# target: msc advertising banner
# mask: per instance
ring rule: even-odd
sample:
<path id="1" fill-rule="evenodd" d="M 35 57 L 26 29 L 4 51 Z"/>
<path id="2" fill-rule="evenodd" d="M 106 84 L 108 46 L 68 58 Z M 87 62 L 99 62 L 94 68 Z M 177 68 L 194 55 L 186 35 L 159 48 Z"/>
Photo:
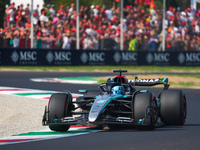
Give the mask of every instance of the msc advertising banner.
<path id="1" fill-rule="evenodd" d="M 100 66 L 107 65 L 111 65 L 115 66 L 120 65 L 142 65 L 147 66 L 151 65 L 160 66 L 200 66 L 200 52 L 175 51 L 163 52 L 152 52 L 146 51 L 138 52 L 140 51 L 135 52 L 125 51 L 105 50 L 101 51 L 91 50 L 68 50 L 56 49 L 58 50 L 52 49 L 0 49 L 0 66 L 61 66 L 94 65 Z"/>

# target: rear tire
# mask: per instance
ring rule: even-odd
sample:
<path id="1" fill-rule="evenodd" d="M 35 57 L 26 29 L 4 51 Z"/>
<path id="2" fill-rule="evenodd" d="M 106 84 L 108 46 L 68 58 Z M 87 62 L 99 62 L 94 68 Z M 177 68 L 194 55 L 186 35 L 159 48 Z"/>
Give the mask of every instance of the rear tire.
<path id="1" fill-rule="evenodd" d="M 49 101 L 48 110 L 48 119 L 49 123 L 55 123 L 51 121 L 55 120 L 53 119 L 58 119 L 69 116 L 70 111 L 70 107 L 72 99 L 72 95 L 69 93 L 55 93 L 53 94 L 52 94 Z M 70 127 L 70 125 L 61 125 L 57 124 L 59 125 L 49 125 L 49 128 L 54 131 L 60 131 L 64 132 L 68 130 Z"/>
<path id="2" fill-rule="evenodd" d="M 183 125 L 185 122 L 186 117 L 187 113 L 187 109 L 186 100 L 185 96 L 181 90 L 166 90 L 162 92 L 160 96 L 161 106 L 160 110 L 161 118 L 163 122 L 164 123 L 168 125 Z"/>
<path id="3" fill-rule="evenodd" d="M 146 93 L 142 93 L 136 94 L 134 101 L 134 116 L 136 127 L 137 129 L 144 130 L 154 130 L 155 128 L 155 123 L 157 119 L 157 115 L 156 108 L 155 98 L 153 94 L 148 92 Z M 146 118 L 146 112 L 147 108 L 150 108 L 150 114 L 151 114 L 150 118 L 149 125 L 141 124 L 139 124 L 140 120 L 144 118 Z"/>

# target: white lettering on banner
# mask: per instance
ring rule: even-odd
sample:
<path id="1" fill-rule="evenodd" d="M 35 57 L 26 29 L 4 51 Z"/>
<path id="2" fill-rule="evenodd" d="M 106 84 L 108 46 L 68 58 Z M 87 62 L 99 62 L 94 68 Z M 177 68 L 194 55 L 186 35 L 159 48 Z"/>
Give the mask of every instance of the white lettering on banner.
<path id="1" fill-rule="evenodd" d="M 20 60 L 29 61 L 31 60 L 34 61 L 37 59 L 36 54 L 37 56 L 37 52 L 33 51 L 34 52 L 29 51 L 25 51 L 25 52 L 20 51 Z"/>
<path id="2" fill-rule="evenodd" d="M 105 53 L 102 52 L 102 53 L 95 52 L 95 53 L 90 52 L 89 55 L 89 61 L 99 62 L 97 61 L 103 62 L 105 59 Z"/>
<path id="3" fill-rule="evenodd" d="M 55 52 L 55 61 L 70 61 L 71 59 L 71 52 Z"/>
<path id="4" fill-rule="evenodd" d="M 169 62 L 169 60 L 170 54 L 168 53 L 154 53 L 154 61 L 161 62 Z"/>
<path id="5" fill-rule="evenodd" d="M 200 62 L 200 53 L 186 53 L 186 62 Z"/>
<path id="6" fill-rule="evenodd" d="M 163 64 L 168 64 L 170 60 L 170 53 L 159 53 L 153 52 L 155 53 L 148 53 L 146 56 L 146 60 L 149 64 L 154 63 L 154 64 L 158 64 L 162 63 Z"/>
<path id="7" fill-rule="evenodd" d="M 137 61 L 137 53 L 127 52 L 122 52 L 122 60 L 127 61 Z"/>

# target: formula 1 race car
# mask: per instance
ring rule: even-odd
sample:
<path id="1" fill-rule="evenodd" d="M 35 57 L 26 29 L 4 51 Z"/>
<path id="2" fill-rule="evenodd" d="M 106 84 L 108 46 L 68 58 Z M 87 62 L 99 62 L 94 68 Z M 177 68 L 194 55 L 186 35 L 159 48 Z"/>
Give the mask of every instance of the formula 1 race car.
<path id="1" fill-rule="evenodd" d="M 125 70 L 114 70 L 113 72 L 119 73 L 119 75 L 113 78 L 109 78 L 106 83 L 99 84 L 100 91 L 99 95 L 95 96 L 87 96 L 87 90 L 78 90 L 83 95 L 75 99 L 77 100 L 72 100 L 72 94 L 68 91 L 61 93 L 56 93 L 52 94 L 49 100 L 48 106 L 46 106 L 42 122 L 44 126 L 49 126 L 50 129 L 54 131 L 67 131 L 71 125 L 102 126 L 107 126 L 111 128 L 126 126 L 134 127 L 138 129 L 152 130 L 160 124 L 167 125 L 184 125 L 186 117 L 187 110 L 186 99 L 185 95 L 182 90 L 175 89 L 173 90 L 168 90 L 169 86 L 168 82 L 168 78 L 148 79 L 139 79 L 137 78 L 128 80 L 125 76 L 122 75 L 123 72 L 128 72 Z M 153 86 L 159 84 L 163 84 L 164 88 L 162 92 L 157 97 L 152 93 L 147 90 L 137 90 L 135 86 Z"/>

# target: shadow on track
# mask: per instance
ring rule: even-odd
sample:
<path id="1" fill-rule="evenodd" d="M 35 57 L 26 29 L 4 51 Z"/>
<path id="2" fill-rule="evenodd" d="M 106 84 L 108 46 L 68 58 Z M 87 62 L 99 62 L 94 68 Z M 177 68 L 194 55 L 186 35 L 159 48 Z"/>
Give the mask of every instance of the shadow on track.
<path id="1" fill-rule="evenodd" d="M 200 124 L 186 124 L 183 126 L 195 127 L 196 127 L 200 126 Z"/>
<path id="2" fill-rule="evenodd" d="M 102 131 L 105 132 L 154 132 L 167 131 L 171 131 L 184 130 L 184 126 L 186 125 L 182 126 L 165 126 L 161 128 L 155 128 L 155 130 L 141 130 L 137 129 L 134 127 L 127 127 L 111 128 L 111 129 L 108 127 L 104 127 Z M 200 126 L 200 125 L 196 125 L 199 126 Z"/>

